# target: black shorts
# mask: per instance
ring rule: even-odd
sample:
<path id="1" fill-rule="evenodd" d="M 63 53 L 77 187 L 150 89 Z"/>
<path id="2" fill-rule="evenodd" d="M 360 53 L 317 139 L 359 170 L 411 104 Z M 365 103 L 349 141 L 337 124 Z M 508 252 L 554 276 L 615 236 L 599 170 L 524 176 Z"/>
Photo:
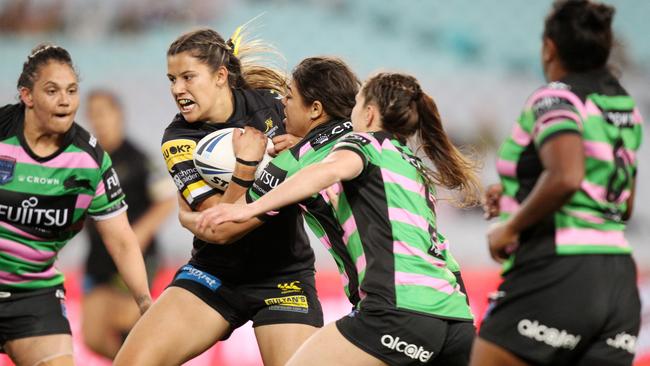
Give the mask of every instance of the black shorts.
<path id="1" fill-rule="evenodd" d="M 559 256 L 540 259 L 507 273 L 491 303 L 479 333 L 479 337 L 505 349 L 532 364 L 541 365 L 631 365 L 634 357 L 634 348 L 640 325 L 640 304 L 635 263 L 629 255 L 582 255 L 578 256 Z"/>
<path id="2" fill-rule="evenodd" d="M 71 334 L 70 326 L 67 318 L 65 302 L 65 291 L 62 285 L 49 288 L 20 292 L 6 292 L 0 291 L 0 353 L 3 345 L 8 341 L 22 338 L 55 334 Z"/>
<path id="3" fill-rule="evenodd" d="M 175 286 L 188 290 L 214 309 L 231 324 L 230 332 L 221 339 L 227 339 L 233 331 L 249 321 L 253 320 L 253 327 L 275 324 L 303 324 L 319 327 L 323 327 L 323 318 L 322 309 L 316 293 L 314 272 L 310 270 L 275 277 L 271 277 L 255 282 L 239 284 L 225 282 L 205 269 L 187 263 L 178 270 L 170 286 Z"/>
<path id="4" fill-rule="evenodd" d="M 368 310 L 354 311 L 336 322 L 337 328 L 346 339 L 369 354 L 391 365 L 428 365 L 463 366 L 468 364 L 471 349 L 475 334 L 475 328 L 472 322 L 447 320 L 419 314 L 395 310 L 388 309 L 384 310 Z"/>

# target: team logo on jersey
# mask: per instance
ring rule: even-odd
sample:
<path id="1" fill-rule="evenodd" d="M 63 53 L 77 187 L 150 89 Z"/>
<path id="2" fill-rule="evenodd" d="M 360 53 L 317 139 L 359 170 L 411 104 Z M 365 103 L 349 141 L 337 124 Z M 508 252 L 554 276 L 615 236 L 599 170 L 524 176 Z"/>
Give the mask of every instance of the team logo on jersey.
<path id="1" fill-rule="evenodd" d="M 299 286 L 300 282 L 301 281 L 293 281 L 289 283 L 281 283 L 276 286 L 281 290 L 282 294 L 298 292 L 302 292 L 302 288 Z"/>
<path id="2" fill-rule="evenodd" d="M 113 201 L 123 195 L 123 191 L 120 185 L 119 179 L 114 169 L 111 168 L 105 172 L 102 177 L 105 187 L 107 197 L 109 201 Z"/>
<path id="3" fill-rule="evenodd" d="M 278 91 L 274 90 L 269 90 L 269 93 L 273 95 L 274 95 L 276 100 L 282 100 L 283 98 L 283 97 Z"/>
<path id="4" fill-rule="evenodd" d="M 265 130 L 264 132 L 265 134 L 268 133 L 273 126 L 273 120 L 270 118 L 269 118 L 264 122 L 265 124 Z"/>
<path id="5" fill-rule="evenodd" d="M 0 185 L 3 185 L 11 181 L 13 178 L 14 169 L 16 164 L 16 159 L 9 156 L 2 155 L 0 158 Z"/>
<path id="6" fill-rule="evenodd" d="M 82 188 L 90 190 L 94 189 L 92 187 L 89 179 L 79 179 L 74 175 L 73 175 L 69 177 L 64 181 L 64 189 L 68 189 Z"/>

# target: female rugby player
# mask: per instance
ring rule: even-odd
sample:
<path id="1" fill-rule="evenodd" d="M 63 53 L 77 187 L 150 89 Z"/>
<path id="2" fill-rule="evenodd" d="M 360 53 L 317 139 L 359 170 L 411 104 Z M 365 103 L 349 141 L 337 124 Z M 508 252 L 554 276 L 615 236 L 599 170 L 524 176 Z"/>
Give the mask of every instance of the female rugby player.
<path id="1" fill-rule="evenodd" d="M 239 202 L 252 201 L 265 194 L 287 178 L 306 166 L 320 161 L 325 158 L 338 139 L 352 131 L 352 124 L 349 119 L 359 87 L 359 82 L 355 75 L 343 61 L 329 57 L 311 57 L 300 62 L 293 72 L 284 101 L 287 131 L 292 136 L 302 137 L 301 141 L 272 160 L 248 190 L 245 198 L 240 198 Z M 359 303 L 358 281 L 353 264 L 343 253 L 345 246 L 343 242 L 342 230 L 335 218 L 330 203 L 330 195 L 324 194 L 317 196 L 307 204 L 302 205 L 304 216 L 311 229 L 334 257 L 343 279 L 346 294 L 353 305 Z M 227 223 L 201 231 L 196 228 L 198 214 L 187 207 L 180 213 L 181 221 L 185 227 L 207 241 L 216 244 L 230 244 L 239 236 L 261 225 L 273 215 L 267 215 L 252 219 L 244 223 Z"/>
<path id="2" fill-rule="evenodd" d="M 323 323 L 321 307 L 317 297 L 314 282 L 314 255 L 305 232 L 299 209 L 293 208 L 274 217 L 265 225 L 237 238 L 232 246 L 217 246 L 195 236 L 191 260 L 179 269 L 171 284 L 153 306 L 150 313 L 136 324 L 116 358 L 115 365 L 178 365 L 203 352 L 217 342 L 228 338 L 232 331 L 251 320 L 265 365 L 283 365 L 301 344 Z M 285 75 L 254 62 L 264 49 L 260 41 L 245 42 L 239 29 L 228 42 L 210 28 L 185 33 L 172 43 L 167 53 L 168 68 L 167 72 L 174 100 L 180 111 L 164 132 L 162 147 L 163 157 L 181 195 L 181 206 L 188 205 L 193 211 L 201 211 L 220 201 L 233 202 L 243 195 L 252 182 L 258 161 L 266 146 L 266 136 L 273 138 L 285 134 L 282 99 L 286 86 Z M 237 164 L 230 184 L 222 190 L 209 186 L 199 175 L 192 159 L 193 150 L 202 138 L 211 132 L 230 127 L 247 127 L 242 134 L 236 129 L 232 140 L 237 154 Z M 287 293 L 300 297 L 301 301 L 296 304 L 283 300 Z"/>
<path id="3" fill-rule="evenodd" d="M 102 149 L 95 138 L 73 121 L 79 105 L 78 79 L 68 52 L 60 46 L 44 44 L 36 47 L 28 57 L 18 81 L 20 103 L 0 107 L 0 348 L 18 365 L 73 365 L 72 339 L 65 308 L 64 276 L 54 266 L 58 253 L 82 228 L 86 214 L 95 220 L 97 229 L 121 276 L 135 298 L 142 314 L 151 304 L 144 265 L 138 241 L 127 219 L 124 195 L 108 154 Z"/>
<path id="4" fill-rule="evenodd" d="M 585 0 L 556 2 L 546 19 L 543 37 L 542 60 L 548 84 L 532 94 L 510 136 L 501 147 L 497 167 L 502 182 L 488 196 L 487 216 L 500 215 L 502 220 L 488 231 L 489 250 L 496 261 L 505 261 L 504 278 L 492 308 L 483 323 L 473 351 L 472 365 L 632 365 L 640 324 L 640 303 L 636 280 L 636 267 L 623 232 L 632 211 L 637 163 L 637 153 L 642 137 L 641 117 L 634 101 L 606 67 L 613 40 L 611 24 L 615 9 L 610 6 Z"/>
<path id="5" fill-rule="evenodd" d="M 408 75 L 383 73 L 370 78 L 358 92 L 352 115 L 354 132 L 340 139 L 323 161 L 306 167 L 254 202 L 246 205 L 219 205 L 202 213 L 197 227 L 201 230 L 228 221 L 240 222 L 296 202 L 308 204 L 314 195 L 338 183 L 342 188 L 336 204 L 336 217 L 343 231 L 345 250 L 342 254 L 352 263 L 359 282 L 358 292 L 360 299 L 353 312 L 319 331 L 308 340 L 289 361 L 287 365 L 406 365 L 426 363 L 444 365 L 467 365 L 474 333 L 473 319 L 466 297 L 454 273 L 458 268 L 436 224 L 434 182 L 462 191 L 464 203 L 475 202 L 480 191 L 472 163 L 455 148 L 444 131 L 435 103 L 421 89 L 416 79 Z M 430 171 L 406 144 L 406 140 L 415 135 L 420 138 L 425 153 L 437 167 L 437 173 Z"/>

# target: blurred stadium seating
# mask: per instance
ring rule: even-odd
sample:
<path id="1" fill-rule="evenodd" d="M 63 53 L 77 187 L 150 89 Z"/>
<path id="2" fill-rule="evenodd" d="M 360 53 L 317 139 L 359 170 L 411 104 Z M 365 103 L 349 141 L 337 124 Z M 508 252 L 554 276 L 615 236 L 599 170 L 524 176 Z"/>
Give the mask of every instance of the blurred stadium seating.
<path id="1" fill-rule="evenodd" d="M 199 25 L 210 26 L 227 35 L 239 25 L 260 14 L 265 13 L 257 22 L 256 33 L 277 46 L 286 57 L 288 70 L 304 57 L 320 54 L 337 55 L 346 59 L 362 78 L 379 69 L 401 70 L 415 74 L 437 101 L 447 128 L 457 142 L 474 147 L 484 162 L 483 177 L 485 183 L 495 182 L 494 152 L 517 116 L 526 97 L 543 82 L 539 60 L 540 39 L 544 16 L 552 1 L 486 0 L 428 1 L 393 2 L 388 0 L 276 1 L 249 0 L 133 1 L 69 0 L 0 0 L 0 100 L 3 104 L 16 100 L 15 84 L 26 56 L 37 43 L 47 41 L 58 43 L 70 50 L 81 75 L 82 92 L 97 87 L 112 89 L 121 95 L 126 107 L 129 135 L 156 157 L 162 132 L 176 111 L 169 95 L 165 57 L 167 46 L 180 33 Z M 621 73 L 624 84 L 639 103 L 642 114 L 650 119 L 650 43 L 646 40 L 650 31 L 650 2 L 643 0 L 605 0 L 618 8 L 614 24 L 619 43 L 612 57 L 612 66 Z M 487 223 L 482 220 L 479 210 L 458 210 L 443 204 L 439 212 L 442 231 L 450 238 L 456 256 L 464 267 L 476 314 L 481 314 L 486 292 L 496 284 L 498 267 L 490 261 L 484 238 Z M 637 343 L 645 356 L 639 356 L 639 364 L 650 365 L 650 248 L 647 244 L 650 228 L 650 194 L 646 184 L 650 179 L 650 157 L 647 141 L 641 149 L 637 207 L 627 232 L 642 274 L 641 280 L 644 303 L 644 330 Z M 164 286 L 175 266 L 188 259 L 191 239 L 172 219 L 160 235 L 169 267 L 156 284 L 159 288 Z M 335 279 L 333 262 L 317 242 L 321 287 L 330 320 L 342 315 L 347 309 Z M 70 274 L 68 284 L 70 313 L 74 324 L 77 316 L 79 258 L 86 252 L 84 238 L 77 238 L 63 251 L 60 266 Z M 249 327 L 190 365 L 208 364 L 218 359 L 229 365 L 227 355 L 237 350 L 238 357 L 250 350 L 256 356 L 256 350 Z M 76 351 L 86 360 L 93 358 L 78 344 Z M 83 361 L 82 365 L 104 365 L 98 361 Z M 77 118 L 83 124 L 83 115 Z"/>

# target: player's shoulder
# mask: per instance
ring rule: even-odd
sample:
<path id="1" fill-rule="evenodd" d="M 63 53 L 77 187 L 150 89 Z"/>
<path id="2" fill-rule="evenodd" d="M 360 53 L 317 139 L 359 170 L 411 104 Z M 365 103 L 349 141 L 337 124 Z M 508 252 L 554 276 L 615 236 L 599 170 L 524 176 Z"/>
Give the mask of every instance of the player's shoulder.
<path id="1" fill-rule="evenodd" d="M 4 139 L 12 135 L 15 131 L 15 126 L 19 119 L 23 118 L 24 112 L 24 105 L 17 103 L 19 104 L 8 104 L 0 108 L 0 138 Z"/>
<path id="2" fill-rule="evenodd" d="M 167 126 L 164 131 L 162 138 L 163 143 L 167 141 L 182 137 L 183 136 L 188 135 L 189 131 L 196 130 L 192 124 L 188 123 L 180 113 L 177 113 L 173 118 Z"/>
<path id="3" fill-rule="evenodd" d="M 526 108 L 532 111 L 534 115 L 538 116 L 542 115 L 551 110 L 574 110 L 580 113 L 583 109 L 583 103 L 579 96 L 574 91 L 571 85 L 563 82 L 555 81 L 542 86 L 535 90 L 529 97 L 526 103 Z"/>
<path id="4" fill-rule="evenodd" d="M 276 106 L 280 104 L 281 105 L 283 97 L 278 91 L 270 89 L 240 89 L 242 94 L 246 100 L 247 104 L 253 109 L 260 108 L 271 108 Z"/>
<path id="5" fill-rule="evenodd" d="M 97 138 L 83 127 L 74 122 L 69 133 L 73 134 L 72 138 L 73 144 L 79 149 L 87 154 L 92 157 L 99 167 L 101 167 L 105 156 L 105 152 L 101 146 L 98 142 Z"/>
<path id="6" fill-rule="evenodd" d="M 378 140 L 372 133 L 366 132 L 351 132 L 346 134 L 338 140 L 337 146 L 352 145 L 360 147 L 372 147 L 375 145 L 379 144 Z"/>

